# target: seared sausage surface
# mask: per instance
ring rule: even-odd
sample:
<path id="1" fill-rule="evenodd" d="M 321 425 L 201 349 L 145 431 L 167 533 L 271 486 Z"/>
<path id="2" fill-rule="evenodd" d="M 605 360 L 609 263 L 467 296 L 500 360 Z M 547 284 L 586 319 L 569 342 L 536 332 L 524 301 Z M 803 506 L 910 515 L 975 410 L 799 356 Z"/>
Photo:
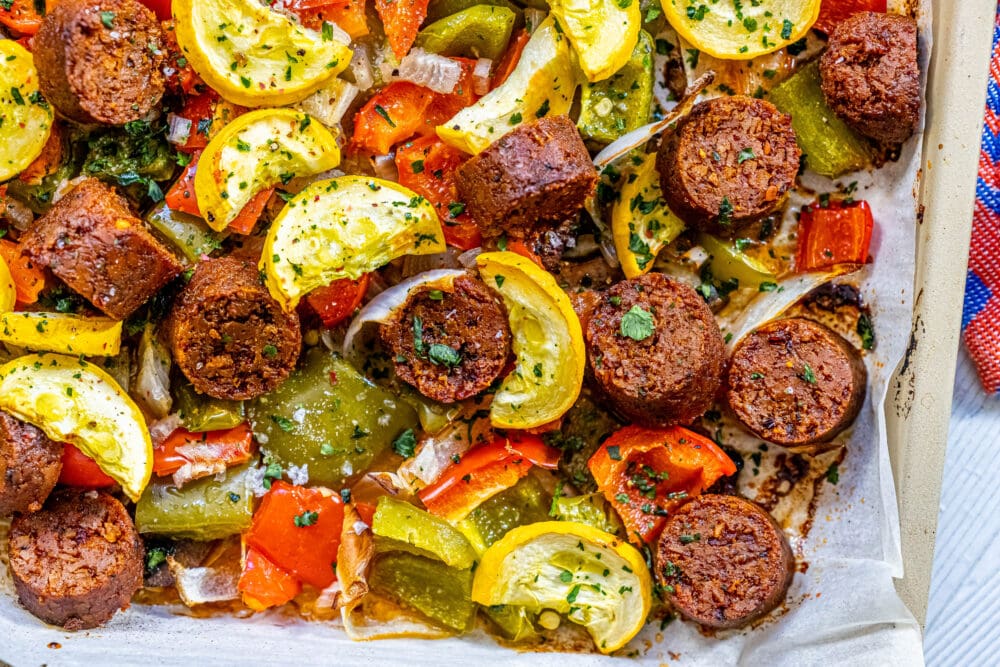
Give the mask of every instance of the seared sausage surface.
<path id="1" fill-rule="evenodd" d="M 104 492 L 64 490 L 52 495 L 41 511 L 16 517 L 11 526 L 9 538 L 10 568 L 18 597 L 24 607 L 38 618 L 71 631 L 97 627 L 109 621 L 116 611 L 128 607 L 132 596 L 142 586 L 143 562 L 143 547 L 132 520 L 120 502 Z"/>
<path id="2" fill-rule="evenodd" d="M 57 482 L 62 468 L 61 459 L 63 447 L 61 443 L 53 442 L 40 429 L 0 410 L 0 516 L 36 511 L 40 509 Z"/>
<path id="3" fill-rule="evenodd" d="M 737 346 L 733 353 L 726 381 L 728 404 L 743 425 L 759 437 L 783 446 L 799 446 L 829 441 L 852 423 L 862 406 L 866 392 L 867 372 L 858 352 L 841 336 L 824 325 L 800 317 L 770 322 L 750 333 Z"/>
<path id="4" fill-rule="evenodd" d="M 767 511 L 751 501 L 732 495 L 702 495 L 687 503 L 668 518 L 657 547 L 655 575 L 666 591 L 670 603 L 683 617 L 707 627 L 720 629 L 741 627 L 769 613 L 784 600 L 794 572 L 794 558 L 785 535 Z"/>

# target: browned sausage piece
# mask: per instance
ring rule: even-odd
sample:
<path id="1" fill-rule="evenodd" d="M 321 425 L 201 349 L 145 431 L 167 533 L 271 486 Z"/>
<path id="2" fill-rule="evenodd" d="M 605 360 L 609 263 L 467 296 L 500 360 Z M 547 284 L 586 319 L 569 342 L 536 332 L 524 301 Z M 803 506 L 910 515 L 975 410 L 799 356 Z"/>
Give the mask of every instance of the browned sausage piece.
<path id="1" fill-rule="evenodd" d="M 826 442 L 848 427 L 858 415 L 865 396 L 867 372 L 858 352 L 841 336 L 824 325 L 800 317 L 769 322 L 746 336 L 734 350 L 727 378 L 727 401 L 744 426 L 761 438 L 780 445 L 795 446 Z"/>
<path id="2" fill-rule="evenodd" d="M 134 216 L 127 203 L 113 188 L 96 179 L 86 179 L 60 200 L 30 228 L 23 238 L 24 252 L 37 263 L 47 267 L 70 287 L 107 315 L 115 319 L 125 319 L 182 271 L 182 267 L 176 257 L 147 231 L 140 220 Z"/>
<path id="3" fill-rule="evenodd" d="M 861 11 L 841 22 L 831 34 L 828 47 L 820 59 L 820 70 L 824 95 L 831 108 L 858 132 L 885 144 L 898 144 L 908 139 L 917 128 L 921 106 L 920 77 L 917 49 L 917 25 L 914 19 L 898 15 Z"/>
<path id="4" fill-rule="evenodd" d="M 175 362 L 197 391 L 220 399 L 241 400 L 252 399 L 277 387 L 294 369 L 302 344 L 299 320 L 295 311 L 284 311 L 261 282 L 257 268 L 231 256 L 201 261 L 189 282 L 177 297 L 168 316 L 166 329 Z"/>
<path id="5" fill-rule="evenodd" d="M 599 302 L 584 319 L 589 369 L 599 388 L 616 409 L 631 420 L 653 427 L 689 422 L 702 414 L 710 407 L 721 384 L 726 354 L 724 341 L 714 317 L 702 298 L 691 287 L 658 273 L 649 274 L 617 283 L 604 292 Z"/>
<path id="6" fill-rule="evenodd" d="M 762 219 L 781 206 L 787 193 L 794 185 L 799 168 L 800 155 L 790 117 L 780 112 L 769 102 L 745 96 L 714 98 L 698 104 L 661 143 L 657 156 L 657 164 L 664 198 L 671 210 L 691 225 L 705 231 L 730 233 L 740 226 Z"/>
<path id="7" fill-rule="evenodd" d="M 46 16 L 34 40 L 34 60 L 39 72 L 39 86 L 43 96 L 65 116 L 80 123 L 100 123 L 118 125 L 145 117 L 157 107 L 164 93 L 165 81 L 161 69 L 165 44 L 160 25 L 152 11 L 136 0 L 61 0 Z"/>
<path id="8" fill-rule="evenodd" d="M 142 586 L 143 562 L 143 546 L 130 517 L 120 502 L 104 492 L 64 490 L 52 495 L 41 511 L 16 517 L 11 526 L 9 538 L 10 569 L 18 597 L 25 608 L 40 619 L 72 631 L 97 627 L 109 621 L 116 611 L 128 607 L 132 596 Z"/>
<path id="9" fill-rule="evenodd" d="M 53 442 L 39 429 L 4 412 L 0 412 L 0 516 L 39 510 L 58 480 L 62 468 L 61 459 L 63 447 L 61 443 Z"/>
<path id="10" fill-rule="evenodd" d="M 449 403 L 469 398 L 489 387 L 511 360 L 511 334 L 505 307 L 493 292 L 477 279 L 467 275 L 456 278 L 451 291 L 421 286 L 411 291 L 405 304 L 394 312 L 393 316 L 380 327 L 380 338 L 393 356 L 397 376 L 434 401 Z"/>
<path id="11" fill-rule="evenodd" d="M 793 576 L 794 559 L 785 535 L 767 511 L 751 501 L 733 495 L 702 495 L 687 503 L 668 518 L 658 543 L 655 573 L 659 582 L 666 590 L 670 603 L 683 617 L 707 627 L 720 629 L 741 627 L 769 613 L 783 601 Z"/>
<path id="12" fill-rule="evenodd" d="M 456 178 L 457 194 L 485 237 L 492 238 L 505 233 L 511 238 L 522 239 L 540 223 L 560 223 L 577 214 L 596 187 L 597 175 L 590 157 L 575 125 L 567 116 L 551 116 L 520 125 L 459 167 Z"/>

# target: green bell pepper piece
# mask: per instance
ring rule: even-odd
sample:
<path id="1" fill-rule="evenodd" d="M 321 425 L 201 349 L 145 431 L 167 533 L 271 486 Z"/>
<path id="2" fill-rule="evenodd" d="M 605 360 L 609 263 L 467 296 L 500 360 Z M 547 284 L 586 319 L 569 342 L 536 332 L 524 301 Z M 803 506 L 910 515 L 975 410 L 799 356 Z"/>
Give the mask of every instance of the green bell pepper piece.
<path id="1" fill-rule="evenodd" d="M 773 283 L 776 275 L 761 261 L 743 252 L 733 243 L 721 240 L 714 236 L 707 234 L 700 234 L 697 241 L 711 257 L 709 266 L 712 277 L 720 281 L 737 280 L 740 286 L 758 287 L 765 283 Z"/>
<path id="2" fill-rule="evenodd" d="M 508 8 L 485 5 L 476 5 L 431 23 L 419 33 L 416 39 L 416 45 L 428 51 L 442 55 L 458 57 L 499 59 L 506 50 L 516 18 L 515 12 Z"/>
<path id="3" fill-rule="evenodd" d="M 470 569 L 455 569 L 439 561 L 404 552 L 393 552 L 380 555 L 375 560 L 368 578 L 369 584 L 374 591 L 422 614 L 432 621 L 458 633 L 465 633 L 473 628 L 476 606 L 471 599 L 472 573 Z"/>
<path id="4" fill-rule="evenodd" d="M 146 219 L 149 224 L 163 237 L 179 250 L 191 263 L 197 263 L 202 255 L 207 255 L 220 248 L 222 241 L 227 234 L 213 232 L 201 218 L 171 209 L 162 202 L 151 210 Z"/>
<path id="5" fill-rule="evenodd" d="M 616 514 L 610 510 L 607 501 L 602 494 L 598 493 L 587 494 L 573 497 L 563 496 L 557 492 L 550 509 L 550 515 L 557 520 L 575 522 L 589 525 L 612 534 L 620 534 L 622 525 Z"/>
<path id="6" fill-rule="evenodd" d="M 362 474 L 401 432 L 417 426 L 417 415 L 413 408 L 388 391 L 373 384 L 356 371 L 349 362 L 320 348 L 313 348 L 306 353 L 301 368 L 294 372 L 275 390 L 248 403 L 248 413 L 254 433 L 271 462 L 283 465 L 308 465 L 310 483 L 328 486 L 335 489 L 342 488 L 347 480 Z"/>
<path id="7" fill-rule="evenodd" d="M 529 476 L 524 478 L 512 487 L 493 496 L 474 509 L 456 525 L 480 555 L 513 528 L 523 525 L 549 520 L 548 512 L 551 501 L 551 497 L 534 477 Z"/>
<path id="8" fill-rule="evenodd" d="M 609 144 L 629 132 L 648 123 L 653 100 L 653 40 L 646 31 L 641 30 L 636 45 L 628 62 L 617 73 L 602 81 L 585 83 L 582 88 L 581 109 L 577 125 L 584 139 L 600 144 Z"/>
<path id="9" fill-rule="evenodd" d="M 833 178 L 865 167 L 871 159 L 870 147 L 867 141 L 855 132 L 833 112 L 826 102 L 822 91 L 818 62 L 812 62 L 770 91 L 768 98 L 779 110 L 791 116 L 797 142 L 804 155 L 807 168 L 821 175 Z"/>
<path id="10" fill-rule="evenodd" d="M 399 550 L 443 561 L 446 565 L 460 569 L 470 568 L 476 559 L 476 553 L 465 537 L 447 522 L 406 502 L 384 496 L 379 499 L 371 529 L 376 538 L 376 549 L 381 552 Z"/>
<path id="11" fill-rule="evenodd" d="M 253 510 L 253 494 L 249 484 L 249 470 L 252 464 L 247 464 L 228 469 L 221 481 L 212 476 L 190 482 L 177 489 L 169 479 L 155 480 L 148 485 L 136 506 L 135 521 L 138 531 L 144 534 L 150 533 L 178 538 L 206 541 L 241 533 L 250 526 Z"/>
<path id="12" fill-rule="evenodd" d="M 533 624 L 537 615 L 522 607 L 510 605 L 497 605 L 484 608 L 485 615 L 493 622 L 504 637 L 515 642 L 523 641 L 538 634 Z"/>
<path id="13" fill-rule="evenodd" d="M 245 421 L 244 403 L 240 401 L 224 400 L 197 393 L 193 386 L 188 383 L 183 383 L 175 386 L 174 395 L 176 406 L 185 429 L 192 432 L 200 432 L 231 429 Z"/>
<path id="14" fill-rule="evenodd" d="M 487 6 L 502 7 L 516 13 L 518 18 L 517 24 L 523 24 L 519 7 L 509 0 L 432 0 L 429 4 L 425 24 L 430 24 L 446 17 L 476 6 Z"/>

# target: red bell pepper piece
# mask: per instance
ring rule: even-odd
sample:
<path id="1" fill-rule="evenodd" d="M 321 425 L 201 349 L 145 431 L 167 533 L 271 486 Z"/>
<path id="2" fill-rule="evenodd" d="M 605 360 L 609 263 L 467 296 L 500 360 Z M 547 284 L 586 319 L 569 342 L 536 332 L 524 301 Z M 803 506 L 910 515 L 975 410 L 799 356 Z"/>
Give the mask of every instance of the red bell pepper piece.
<path id="1" fill-rule="evenodd" d="M 714 442 L 690 430 L 680 427 L 652 429 L 631 425 L 613 433 L 590 458 L 588 465 L 599 489 L 616 510 L 627 528 L 629 539 L 637 543 L 652 543 L 662 531 L 668 513 L 713 484 L 718 478 L 736 473 L 736 465 Z"/>
<path id="2" fill-rule="evenodd" d="M 0 256 L 8 266 L 16 289 L 16 301 L 20 304 L 32 304 L 36 302 L 40 293 L 45 287 L 45 272 L 39 267 L 34 265 L 28 257 L 22 254 L 20 244 L 7 239 L 0 239 Z M 2 201 L 2 192 L 0 192 L 0 201 Z"/>
<path id="3" fill-rule="evenodd" d="M 324 22 L 334 23 L 350 35 L 352 39 L 369 34 L 366 16 L 365 0 L 285 0 L 285 7 L 298 16 L 302 25 L 314 30 L 321 30 Z"/>
<path id="4" fill-rule="evenodd" d="M 36 10 L 35 0 L 12 0 L 9 6 L 5 3 L 0 4 L 0 23 L 22 35 L 34 35 L 41 26 L 44 16 Z"/>
<path id="5" fill-rule="evenodd" d="M 820 13 L 816 22 L 812 27 L 817 30 L 829 34 L 840 22 L 857 12 L 868 11 L 885 13 L 887 9 L 887 0 L 823 0 L 821 4 Z"/>
<path id="6" fill-rule="evenodd" d="M 341 496 L 324 489 L 295 486 L 282 481 L 275 481 L 254 516 L 246 541 L 248 545 L 260 551 L 276 565 L 288 571 L 299 579 L 318 588 L 324 588 L 334 581 L 338 547 L 340 543 L 344 512 Z"/>
<path id="7" fill-rule="evenodd" d="M 497 65 L 490 83 L 491 90 L 503 84 L 516 67 L 530 36 L 526 30 L 520 28 L 511 41 L 507 50 Z"/>
<path id="8" fill-rule="evenodd" d="M 306 296 L 306 302 L 319 317 L 326 328 L 333 328 L 351 316 L 361 303 L 367 290 L 370 280 L 369 275 L 365 274 L 356 280 L 345 278 L 337 280 L 327 286 L 315 289 Z"/>
<path id="9" fill-rule="evenodd" d="M 194 186 L 198 162 L 201 154 L 200 150 L 193 154 L 190 162 L 165 195 L 165 203 L 169 209 L 201 217 Z M 251 198 L 237 216 L 228 225 L 228 229 L 236 233 L 246 235 L 252 232 L 269 199 L 274 193 L 274 188 L 269 188 L 258 193 Z"/>
<path id="10" fill-rule="evenodd" d="M 540 267 L 544 269 L 544 266 L 539 256 L 534 252 L 530 248 L 527 244 L 521 241 L 508 241 L 506 245 L 508 251 L 518 254 L 530 260 Z"/>
<path id="11" fill-rule="evenodd" d="M 399 182 L 425 198 L 434 206 L 443 224 L 443 231 L 446 243 L 462 250 L 478 247 L 483 243 L 479 229 L 458 201 L 455 179 L 456 169 L 470 157 L 463 152 L 444 143 L 436 136 L 426 136 L 402 144 L 396 151 L 395 162 L 399 176 Z"/>
<path id="12" fill-rule="evenodd" d="M 117 482 L 103 472 L 95 461 L 81 452 L 78 448 L 69 443 L 64 443 L 62 458 L 62 466 L 59 479 L 59 483 L 69 486 L 90 489 L 112 487 Z"/>
<path id="13" fill-rule="evenodd" d="M 215 94 L 192 68 L 187 58 L 180 48 L 176 39 L 174 22 L 170 20 L 163 20 L 161 24 L 164 37 L 164 50 L 166 54 L 165 65 L 167 69 L 166 85 L 170 91 L 176 94 L 182 93 L 186 96 L 192 96 L 204 93 Z M 170 19 L 169 6 L 167 12 L 165 19 Z"/>
<path id="14" fill-rule="evenodd" d="M 262 611 L 268 608 L 282 605 L 292 600 L 301 590 L 301 582 L 293 575 L 275 564 L 259 551 L 248 547 L 244 568 L 239 579 L 237 587 L 241 593 L 244 604 L 255 611 Z"/>
<path id="15" fill-rule="evenodd" d="M 375 0 L 376 10 L 382 22 L 389 43 L 397 59 L 401 59 L 408 53 L 414 42 L 420 27 L 426 17 L 429 0 Z"/>
<path id="16" fill-rule="evenodd" d="M 798 250 L 796 260 L 797 271 L 804 272 L 826 269 L 841 264 L 862 264 L 867 262 L 874 223 L 870 207 L 866 201 L 857 201 L 847 204 L 831 200 L 825 207 L 817 202 L 803 208 L 800 216 L 798 234 Z"/>
<path id="17" fill-rule="evenodd" d="M 209 467 L 222 462 L 228 467 L 249 461 L 254 451 L 252 432 L 247 424 L 241 424 L 231 429 L 197 433 L 178 428 L 159 446 L 154 449 L 153 470 L 154 474 L 161 476 L 173 474 L 187 464 L 204 467 L 203 474 L 196 474 L 191 478 L 196 478 L 219 472 Z"/>
<path id="18" fill-rule="evenodd" d="M 140 0 L 141 3 L 151 9 L 162 22 L 171 18 L 171 0 Z"/>
<path id="19" fill-rule="evenodd" d="M 417 495 L 430 512 L 449 520 L 460 519 L 485 500 L 515 484 L 528 473 L 532 465 L 555 470 L 562 452 L 544 444 L 538 436 L 527 434 L 519 434 L 506 437 L 497 437 L 490 443 L 473 448 L 447 469 L 435 483 L 421 490 Z"/>

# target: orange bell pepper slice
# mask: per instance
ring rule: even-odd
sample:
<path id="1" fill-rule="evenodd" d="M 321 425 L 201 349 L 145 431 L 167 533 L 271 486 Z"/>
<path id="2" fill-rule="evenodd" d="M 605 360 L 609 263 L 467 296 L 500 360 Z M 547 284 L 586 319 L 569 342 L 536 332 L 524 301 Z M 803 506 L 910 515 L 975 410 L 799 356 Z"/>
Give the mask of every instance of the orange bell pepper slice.
<path id="1" fill-rule="evenodd" d="M 194 183 L 197 166 L 201 153 L 200 149 L 192 155 L 191 160 L 184 170 L 165 195 L 165 202 L 168 208 L 195 216 L 203 217 L 198 206 Z M 258 193 L 251 198 L 237 216 L 226 226 L 229 230 L 246 236 L 252 232 L 268 201 L 275 192 L 275 188 L 269 188 Z"/>
<path id="2" fill-rule="evenodd" d="M 420 27 L 426 17 L 429 0 L 375 0 L 376 10 L 382 22 L 389 43 L 397 59 L 401 59 L 408 53 L 414 42 Z"/>
<path id="3" fill-rule="evenodd" d="M 41 183 L 42 179 L 56 172 L 63 162 L 64 152 L 63 135 L 60 124 L 53 124 L 48 139 L 43 147 L 41 154 L 19 174 L 18 179 L 30 185 L 36 185 Z"/>
<path id="4" fill-rule="evenodd" d="M 35 0 L 13 0 L 6 9 L 6 3 L 0 6 L 0 23 L 22 35 L 34 35 L 41 26 L 44 16 L 36 10 Z"/>
<path id="5" fill-rule="evenodd" d="M 223 462 L 227 467 L 247 462 L 254 453 L 253 435 L 249 427 L 245 422 L 231 429 L 197 433 L 179 427 L 159 446 L 154 448 L 153 471 L 158 476 L 170 475 L 176 472 L 182 467 L 189 464 L 212 464 Z M 195 475 L 195 478 L 209 474 L 214 474 L 215 470 L 209 470 L 201 475 Z"/>
<path id="6" fill-rule="evenodd" d="M 292 574 L 276 565 L 257 549 L 248 548 L 244 567 L 239 579 L 237 587 L 246 606 L 255 611 L 262 611 L 268 608 L 282 605 L 292 600 L 301 590 L 301 582 Z"/>
<path id="7" fill-rule="evenodd" d="M 828 34 L 841 22 L 855 13 L 865 11 L 886 13 L 887 9 L 887 0 L 822 0 L 819 16 L 812 28 Z"/>
<path id="8" fill-rule="evenodd" d="M 326 328 L 333 328 L 351 316 L 360 305 L 367 291 L 370 280 L 370 274 L 365 274 L 356 280 L 345 278 L 336 280 L 329 285 L 315 289 L 306 296 L 306 302 L 318 316 Z"/>
<path id="9" fill-rule="evenodd" d="M 335 568 L 344 515 L 343 503 L 340 495 L 323 489 L 294 486 L 283 481 L 275 481 L 254 516 L 245 540 L 248 545 L 260 551 L 276 565 L 288 571 L 302 581 L 323 589 L 335 580 Z"/>
<path id="10" fill-rule="evenodd" d="M 22 254 L 20 244 L 6 239 L 0 239 L 0 256 L 7 265 L 13 279 L 16 291 L 16 301 L 20 304 L 32 304 L 36 302 L 46 283 L 45 274 L 42 268 L 35 265 L 27 256 Z"/>
<path id="11" fill-rule="evenodd" d="M 517 483 L 535 465 L 548 469 L 555 469 L 561 455 L 560 451 L 544 444 L 538 436 L 527 434 L 517 434 L 506 437 L 497 437 L 490 443 L 475 447 L 465 454 L 458 462 L 449 467 L 435 483 L 421 490 L 418 495 L 428 511 L 449 521 L 461 519 L 485 500 Z"/>
<path id="12" fill-rule="evenodd" d="M 511 40 L 507 50 L 497 65 L 490 83 L 491 90 L 496 88 L 505 82 L 515 69 L 521 57 L 523 51 L 531 35 L 524 29 L 520 29 Z"/>
<path id="13" fill-rule="evenodd" d="M 870 207 L 866 201 L 857 201 L 847 204 L 831 200 L 826 206 L 814 203 L 802 208 L 799 223 L 796 268 L 799 272 L 824 270 L 839 264 L 863 264 L 867 261 L 874 223 Z"/>
<path id="14" fill-rule="evenodd" d="M 369 34 L 366 15 L 366 5 L 365 0 L 292 0 L 285 5 L 289 10 L 298 16 L 302 25 L 317 31 L 321 30 L 323 22 L 332 22 L 349 34 L 352 39 Z"/>
<path id="15" fill-rule="evenodd" d="M 599 489 L 619 514 L 628 531 L 629 539 L 637 544 L 654 542 L 662 531 L 668 514 L 691 498 L 698 495 L 721 477 L 736 473 L 736 467 L 732 460 L 711 440 L 683 427 L 653 429 L 632 425 L 613 433 L 590 458 L 588 465 Z"/>

